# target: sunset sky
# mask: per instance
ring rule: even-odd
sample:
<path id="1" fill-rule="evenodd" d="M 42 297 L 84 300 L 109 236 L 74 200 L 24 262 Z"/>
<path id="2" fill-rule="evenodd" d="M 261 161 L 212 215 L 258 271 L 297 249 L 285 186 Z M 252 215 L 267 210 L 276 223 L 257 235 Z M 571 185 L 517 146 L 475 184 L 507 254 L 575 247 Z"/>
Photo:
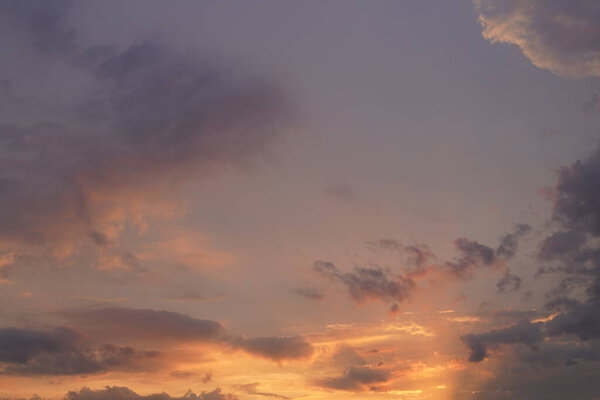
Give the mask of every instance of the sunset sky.
<path id="1" fill-rule="evenodd" d="M 0 400 L 32 399 L 105 400 L 600 400 L 600 0 L 0 0 Z"/>

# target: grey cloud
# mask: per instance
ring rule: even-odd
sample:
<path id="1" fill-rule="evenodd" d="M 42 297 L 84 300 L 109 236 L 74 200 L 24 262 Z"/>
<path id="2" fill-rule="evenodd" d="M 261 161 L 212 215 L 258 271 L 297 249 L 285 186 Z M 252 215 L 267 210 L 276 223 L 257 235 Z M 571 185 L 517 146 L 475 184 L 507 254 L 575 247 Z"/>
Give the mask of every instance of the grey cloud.
<path id="1" fill-rule="evenodd" d="M 313 346 L 302 338 L 296 337 L 267 337 L 245 338 L 237 338 L 232 340 L 231 343 L 234 348 L 240 349 L 257 356 L 279 362 L 286 360 L 299 359 L 310 357 L 314 351 Z"/>
<path id="2" fill-rule="evenodd" d="M 397 252 L 404 257 L 404 261 L 407 267 L 413 269 L 415 273 L 421 272 L 432 264 L 435 258 L 434 254 L 427 245 L 421 244 L 404 245 L 398 241 L 393 239 L 384 239 L 368 242 L 368 246 L 374 249 L 392 250 Z"/>
<path id="3" fill-rule="evenodd" d="M 596 150 L 590 157 L 583 161 L 577 161 L 568 167 L 564 167 L 559 170 L 558 182 L 556 186 L 556 200 L 554 210 L 554 218 L 564 227 L 574 232 L 580 231 L 589 233 L 596 236 L 600 235 L 600 184 L 600 150 Z"/>
<path id="4" fill-rule="evenodd" d="M 508 233 L 501 237 L 499 246 L 495 249 L 472 240 L 461 238 L 455 240 L 455 247 L 462 256 L 452 261 L 446 261 L 445 266 L 451 274 L 459 278 L 469 278 L 478 267 L 489 267 L 506 262 L 514 257 L 518 249 L 520 239 L 531 231 L 530 226 L 525 224 L 516 224 L 512 233 Z"/>
<path id="5" fill-rule="evenodd" d="M 222 393 L 221 389 L 217 388 L 212 391 L 208 392 L 203 391 L 197 394 L 193 392 L 189 391 L 182 397 L 173 397 L 164 392 L 147 395 L 141 395 L 126 387 L 108 386 L 103 389 L 93 390 L 85 387 L 77 392 L 73 391 L 69 392 L 64 398 L 64 400 L 238 400 L 238 397 L 233 394 L 228 394 Z"/>
<path id="6" fill-rule="evenodd" d="M 540 323 L 531 323 L 528 321 L 523 321 L 506 328 L 497 329 L 482 333 L 476 334 L 468 334 L 461 337 L 461 339 L 470 350 L 469 362 L 480 362 L 488 356 L 487 351 L 489 347 L 495 347 L 502 344 L 512 344 L 521 343 L 526 345 L 532 349 L 537 349 L 537 344 L 543 340 L 543 337 Z"/>
<path id="7" fill-rule="evenodd" d="M 550 261 L 559 260 L 571 255 L 579 249 L 585 242 L 585 236 L 580 232 L 566 231 L 560 231 L 552 234 L 544 239 L 540 247 L 538 254 L 539 258 L 543 261 Z"/>
<path id="8" fill-rule="evenodd" d="M 512 232 L 508 233 L 501 237 L 499 246 L 495 249 L 476 241 L 463 238 L 456 239 L 454 244 L 460 256 L 452 260 L 440 263 L 436 262 L 435 254 L 424 244 L 405 245 L 393 239 L 384 239 L 368 242 L 368 246 L 374 249 L 390 250 L 398 253 L 402 258 L 402 273 L 394 273 L 388 269 L 377 266 L 367 267 L 355 267 L 349 272 L 342 271 L 332 263 L 320 260 L 313 263 L 313 270 L 321 275 L 341 284 L 345 287 L 354 301 L 361 302 L 372 300 L 378 300 L 390 304 L 389 312 L 398 312 L 399 304 L 409 299 L 417 287 L 417 280 L 428 277 L 441 276 L 446 279 L 450 278 L 469 279 L 477 269 L 483 267 L 491 267 L 504 264 L 515 256 L 521 238 L 530 232 L 531 228 L 525 224 L 517 224 Z M 499 287 L 503 290 L 511 287 L 516 290 L 521 283 L 520 278 L 513 275 L 507 275 Z"/>
<path id="9" fill-rule="evenodd" d="M 322 379 L 317 381 L 316 384 L 320 386 L 332 389 L 348 391 L 362 391 L 372 389 L 374 384 L 384 383 L 388 381 L 390 377 L 389 371 L 382 369 L 375 369 L 368 366 L 353 366 L 346 369 L 342 375 L 343 376 Z"/>
<path id="10" fill-rule="evenodd" d="M 522 278 L 514 274 L 511 274 L 509 269 L 506 273 L 496 284 L 498 293 L 503 293 L 507 291 L 513 292 L 518 290 L 521 286 L 522 282 Z"/>
<path id="11" fill-rule="evenodd" d="M 327 277 L 344 285 L 353 299 L 358 302 L 375 299 L 390 302 L 402 302 L 409 298 L 415 286 L 414 281 L 408 277 L 390 274 L 390 271 L 378 267 L 364 268 L 365 267 L 354 268 L 352 272 L 345 272 L 341 271 L 332 263 L 322 261 L 318 261 L 313 264 L 313 269 L 317 272 Z"/>
<path id="12" fill-rule="evenodd" d="M 573 334 L 578 336 L 582 340 L 596 339 L 600 338 L 600 302 L 596 301 L 591 301 L 586 303 L 577 305 L 573 307 L 566 312 L 560 314 L 546 324 L 550 335 L 569 334 Z"/>
<path id="13" fill-rule="evenodd" d="M 600 3 L 594 0 L 473 0 L 483 29 L 483 36 L 492 42 L 501 42 L 517 45 L 523 53 L 535 65 L 560 75 L 571 77 L 600 76 Z"/>
<path id="14" fill-rule="evenodd" d="M 98 309 L 81 309 L 67 310 L 60 313 L 81 328 L 100 336 L 109 335 L 113 337 L 121 337 L 130 339 L 141 338 L 149 340 L 204 341 L 211 340 L 218 340 L 224 332 L 223 326 L 217 321 L 198 319 L 183 314 L 172 312 L 147 309 L 111 308 L 100 308 Z"/>
<path id="15" fill-rule="evenodd" d="M 256 356 L 278 362 L 286 360 L 307 358 L 312 355 L 314 350 L 313 346 L 301 337 L 256 337 L 252 338 L 236 336 L 227 331 L 218 321 L 198 319 L 180 313 L 147 309 L 113 308 L 99 308 L 97 309 L 79 309 L 65 310 L 60 314 L 88 334 L 98 338 L 109 336 L 115 338 L 137 342 L 149 341 L 154 344 L 160 342 L 210 342 L 222 346 L 227 346 L 244 351 Z"/>
<path id="16" fill-rule="evenodd" d="M 234 385 L 235 389 L 239 390 L 251 395 L 255 395 L 267 397 L 271 397 L 283 399 L 290 399 L 289 397 L 269 392 L 263 392 L 258 389 L 260 383 L 256 382 L 255 383 L 241 384 Z"/>
<path id="17" fill-rule="evenodd" d="M 516 253 L 518 249 L 519 241 L 521 238 L 531 232 L 531 227 L 526 224 L 516 224 L 513 232 L 506 234 L 501 238 L 501 242 L 499 246 L 496 250 L 496 257 L 503 259 L 509 259 L 513 257 Z"/>
<path id="18" fill-rule="evenodd" d="M 52 54 L 56 53 L 61 54 L 68 53 L 76 48 L 77 33 L 68 26 L 67 19 L 68 13 L 71 7 L 71 0 L 58 0 L 49 2 L 32 0 L 7 0 L 0 3 L 0 20 L 6 25 L 21 32 L 34 48 L 44 53 Z"/>
<path id="19" fill-rule="evenodd" d="M 140 361 L 157 357 L 159 353 L 151 351 L 140 351 L 128 346 L 118 346 L 110 344 L 94 345 L 86 342 L 79 333 L 67 328 L 56 328 L 52 330 L 37 330 L 14 328 L 0 329 L 0 373 L 10 375 L 78 375 L 102 372 L 113 369 L 126 369 L 139 368 Z"/>
<path id="20" fill-rule="evenodd" d="M 1 5 L 8 11 L 2 15 L 13 22 L 11 26 L 30 40 L 33 51 L 54 56 L 52 63 L 39 62 L 40 68 L 53 68 L 81 77 L 83 83 L 74 96 L 68 89 L 63 89 L 69 101 L 52 101 L 53 112 L 47 115 L 36 113 L 26 101 L 15 115 L 26 115 L 0 124 L 0 240 L 42 243 L 46 241 L 77 238 L 91 232 L 91 240 L 104 246 L 102 223 L 111 210 L 142 199 L 148 193 L 162 189 L 162 194 L 171 193 L 179 181 L 232 166 L 245 166 L 261 157 L 286 124 L 290 115 L 288 103 L 281 90 L 268 80 L 239 73 L 176 51 L 161 43 L 151 40 L 122 49 L 117 45 L 83 45 L 77 40 L 77 33 L 68 27 L 69 2 L 9 1 Z M 15 81 L 10 90 L 23 98 L 36 97 Z M 65 76 L 69 85 L 77 83 Z"/>

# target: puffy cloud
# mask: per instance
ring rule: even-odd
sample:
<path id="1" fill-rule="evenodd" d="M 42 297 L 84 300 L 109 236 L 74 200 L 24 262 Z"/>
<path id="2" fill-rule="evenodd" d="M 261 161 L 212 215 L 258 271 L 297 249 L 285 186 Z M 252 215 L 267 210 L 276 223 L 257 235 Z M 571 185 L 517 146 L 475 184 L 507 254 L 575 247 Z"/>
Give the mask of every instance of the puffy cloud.
<path id="1" fill-rule="evenodd" d="M 332 389 L 350 391 L 362 391 L 372 389 L 374 385 L 387 382 L 390 377 L 389 371 L 382 369 L 377 369 L 366 366 L 351 366 L 345 370 L 342 376 L 322 379 L 315 382 L 320 386 Z"/>
<path id="2" fill-rule="evenodd" d="M 499 246 L 495 249 L 466 238 L 460 238 L 455 240 L 454 244 L 461 256 L 452 261 L 445 262 L 445 267 L 454 275 L 459 278 L 469 278 L 478 267 L 489 267 L 505 263 L 512 258 L 517 252 L 520 239 L 531 231 L 530 226 L 525 224 L 517 224 L 512 232 L 506 234 L 501 237 Z"/>
<path id="3" fill-rule="evenodd" d="M 490 347 L 495 347 L 501 344 L 512 344 L 521 343 L 526 345 L 532 349 L 537 349 L 537 345 L 543 338 L 541 327 L 542 323 L 531 323 L 528 321 L 523 321 L 506 328 L 497 329 L 482 333 L 476 334 L 470 334 L 462 336 L 461 340 L 467 345 L 471 352 L 469 357 L 469 361 L 474 362 L 479 362 L 487 357 L 487 349 Z"/>
<path id="4" fill-rule="evenodd" d="M 158 356 L 158 352 L 148 351 L 138 351 L 128 346 L 118 346 L 110 344 L 94 345 L 84 341 L 82 336 L 76 331 L 66 328 L 56 328 L 52 330 L 37 330 L 14 328 L 0 329 L 0 373 L 18 375 L 77 375 L 102 372 L 111 369 L 130 369 L 138 367 L 140 362 Z"/>
<path id="5" fill-rule="evenodd" d="M 43 243 L 89 236 L 98 245 L 106 245 L 109 232 L 113 234 L 124 220 L 138 220 L 159 207 L 143 206 L 157 192 L 163 197 L 173 192 L 177 182 L 222 168 L 245 165 L 261 157 L 270 143 L 278 136 L 289 115 L 287 103 L 280 89 L 266 80 L 241 74 L 176 51 L 163 44 L 151 40 L 121 49 L 115 45 L 84 45 L 75 30 L 69 26 L 69 2 L 9 1 L 1 3 L 4 28 L 12 32 L 5 37 L 16 37 L 28 43 L 34 59 L 18 54 L 12 58 L 23 64 L 36 64 L 41 71 L 52 70 L 64 74 L 65 87 L 53 88 L 61 96 L 44 96 L 29 92 L 17 76 L 7 83 L 11 93 L 28 101 L 5 101 L 18 110 L 4 111 L 0 134 L 0 240 L 7 242 Z M 38 107 L 44 109 L 51 107 L 53 112 L 36 112 Z M 1 71 L 15 66 L 11 63 L 0 67 Z"/>
<path id="6" fill-rule="evenodd" d="M 367 243 L 373 249 L 393 250 L 401 256 L 402 266 L 396 274 L 388 268 L 383 268 L 376 265 L 368 267 L 354 267 L 351 272 L 342 271 L 333 263 L 319 260 L 313 263 L 313 270 L 323 276 L 344 286 L 354 301 L 361 302 L 376 300 L 390 304 L 390 312 L 399 311 L 399 304 L 409 299 L 417 289 L 419 280 L 440 278 L 444 280 L 453 279 L 469 279 L 477 269 L 484 267 L 505 267 L 507 262 L 514 257 L 518 249 L 520 239 L 531 231 L 530 225 L 517 224 L 512 232 L 503 235 L 497 249 L 466 238 L 459 238 L 454 241 L 454 245 L 460 256 L 450 261 L 437 262 L 435 255 L 425 244 L 404 245 L 394 239 L 383 239 Z M 520 286 L 521 278 L 511 274 L 507 273 L 499 286 L 503 290 L 511 286 L 514 291 Z"/>
<path id="7" fill-rule="evenodd" d="M 600 76 L 600 4 L 595 0 L 473 0 L 483 29 L 483 36 L 492 42 L 501 42 L 517 45 L 523 53 L 535 65 L 560 75 L 571 77 Z"/>
<path id="8" fill-rule="evenodd" d="M 551 318 L 534 323 L 525 321 L 506 328 L 498 329 L 478 334 L 464 335 L 461 340 L 471 349 L 470 361 L 480 361 L 487 356 L 487 347 L 500 344 L 523 343 L 534 349 L 540 340 L 568 336 L 584 341 L 600 338 L 600 329 L 598 324 L 600 305 L 600 249 L 597 244 L 600 233 L 600 149 L 596 149 L 588 158 L 574 163 L 568 167 L 561 168 L 558 173 L 558 181 L 553 192 L 554 203 L 553 212 L 553 220 L 558 229 L 542 240 L 539 247 L 538 259 L 543 265 L 540 269 L 540 274 L 553 274 L 560 277 L 558 284 L 546 293 L 546 309 L 558 312 Z M 511 283 L 510 275 L 508 275 L 507 285 Z"/>
<path id="9" fill-rule="evenodd" d="M 415 286 L 414 281 L 409 277 L 398 275 L 393 275 L 390 271 L 377 267 L 364 268 L 366 267 L 355 268 L 352 272 L 342 272 L 332 263 L 322 261 L 318 261 L 313 264 L 313 269 L 317 272 L 344 285 L 353 299 L 358 302 L 362 302 L 370 300 L 379 300 L 391 302 L 402 302 L 409 298 Z"/>

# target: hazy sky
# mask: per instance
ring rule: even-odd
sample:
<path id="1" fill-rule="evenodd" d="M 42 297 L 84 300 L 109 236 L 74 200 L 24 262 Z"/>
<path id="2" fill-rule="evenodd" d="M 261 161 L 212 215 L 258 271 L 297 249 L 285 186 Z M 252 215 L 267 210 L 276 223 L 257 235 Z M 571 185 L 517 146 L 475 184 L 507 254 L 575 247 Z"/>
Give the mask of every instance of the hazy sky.
<path id="1" fill-rule="evenodd" d="M 284 0 L 69 1 L 0 0 L 0 399 L 131 400 L 389 399 L 408 400 L 600 400 L 600 82 L 600 3 L 596 0 Z"/>

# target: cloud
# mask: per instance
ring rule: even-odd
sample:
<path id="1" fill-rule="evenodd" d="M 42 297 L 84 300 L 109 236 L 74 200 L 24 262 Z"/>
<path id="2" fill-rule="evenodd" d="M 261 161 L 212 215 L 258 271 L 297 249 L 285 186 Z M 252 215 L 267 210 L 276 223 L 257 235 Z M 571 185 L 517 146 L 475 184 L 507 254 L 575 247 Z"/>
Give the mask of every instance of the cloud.
<path id="1" fill-rule="evenodd" d="M 473 0 L 483 31 L 483 36 L 492 43 L 499 42 L 517 45 L 526 57 L 536 66 L 567 77 L 581 78 L 587 76 L 600 76 L 600 4 L 594 0 Z"/>
<path id="2" fill-rule="evenodd" d="M 232 340 L 231 343 L 235 348 L 241 349 L 253 355 L 279 362 L 286 360 L 301 359 L 310 357 L 314 351 L 313 346 L 300 337 L 258 337 L 254 338 L 237 338 Z"/>
<path id="3" fill-rule="evenodd" d="M 514 228 L 513 232 L 505 234 L 501 237 L 499 246 L 495 249 L 466 238 L 455 239 L 454 246 L 462 256 L 452 261 L 447 261 L 444 266 L 455 276 L 459 278 L 469 278 L 478 267 L 490 267 L 503 264 L 514 257 L 518 249 L 520 239 L 531 231 L 531 226 L 524 224 L 517 224 Z"/>
<path id="4" fill-rule="evenodd" d="M 195 342 L 212 343 L 218 346 L 229 347 L 247 352 L 252 355 L 278 362 L 288 360 L 301 359 L 310 357 L 314 350 L 313 346 L 302 338 L 297 336 L 267 337 L 256 337 L 252 338 L 235 335 L 228 331 L 221 323 L 211 320 L 199 319 L 175 312 L 146 309 L 114 308 L 100 308 L 96 309 L 77 309 L 65 310 L 59 314 L 90 335 L 97 338 L 108 337 L 137 342 L 148 342 L 152 344 L 176 342 Z"/>
<path id="5" fill-rule="evenodd" d="M 377 369 L 366 366 L 351 366 L 345 370 L 342 376 L 322 379 L 317 381 L 316 384 L 325 388 L 348 391 L 362 391 L 372 389 L 374 384 L 384 383 L 388 381 L 390 377 L 389 371 L 382 369 Z"/>
<path id="6" fill-rule="evenodd" d="M 506 274 L 496 283 L 498 293 L 503 293 L 507 291 L 513 292 L 518 290 L 521 286 L 522 282 L 522 278 L 514 274 L 510 273 L 510 270 L 507 270 Z"/>
<path id="7" fill-rule="evenodd" d="M 99 308 L 97 309 L 76 309 L 63 311 L 61 314 L 79 327 L 99 337 L 110 337 L 130 339 L 141 338 L 152 341 L 160 340 L 187 341 L 210 341 L 219 340 L 225 331 L 223 326 L 218 322 L 210 320 L 198 319 L 182 314 L 174 312 L 145 309 L 115 308 Z"/>
<path id="8" fill-rule="evenodd" d="M 276 393 L 264 392 L 257 390 L 260 383 L 256 382 L 254 383 L 242 384 L 238 384 L 233 387 L 238 390 L 239 390 L 251 395 L 255 395 L 267 397 L 271 397 L 283 399 L 290 399 L 289 397 L 277 394 Z"/>
<path id="9" fill-rule="evenodd" d="M 65 396 L 63 400 L 238 400 L 238 397 L 233 394 L 226 394 L 222 393 L 221 389 L 217 388 L 210 392 L 203 391 L 197 394 L 193 392 L 189 391 L 182 397 L 173 397 L 164 392 L 147 395 L 141 395 L 126 387 L 108 386 L 103 389 L 95 390 L 83 387 L 79 392 L 71 391 Z"/>
<path id="10" fill-rule="evenodd" d="M 434 253 L 424 244 L 404 245 L 394 239 L 382 239 L 366 243 L 371 248 L 377 250 L 390 250 L 400 254 L 402 263 L 398 273 L 376 265 L 368 267 L 354 267 L 351 272 L 342 271 L 333 263 L 320 260 L 313 263 L 313 270 L 323 276 L 344 286 L 354 301 L 360 303 L 376 300 L 391 304 L 389 310 L 393 313 L 399 311 L 399 304 L 410 299 L 418 287 L 419 280 L 441 278 L 445 281 L 449 279 L 469 279 L 477 269 L 484 267 L 505 267 L 507 262 L 516 255 L 520 239 L 531 231 L 531 226 L 524 224 L 516 224 L 513 231 L 502 236 L 496 249 L 467 238 L 459 238 L 454 241 L 454 245 L 460 256 L 450 261 L 438 262 Z M 520 278 L 514 275 L 506 275 L 507 282 L 499 284 L 503 289 L 511 284 L 515 290 L 521 283 Z"/>
<path id="11" fill-rule="evenodd" d="M 356 268 L 351 272 L 342 272 L 332 263 L 321 261 L 316 261 L 313 265 L 313 269 L 322 275 L 338 282 L 346 287 L 351 297 L 357 302 L 363 302 L 371 300 L 378 300 L 390 302 L 402 302 L 409 298 L 415 286 L 414 282 L 411 278 L 393 274 L 389 271 L 378 267 L 362 267 Z"/>
<path id="12" fill-rule="evenodd" d="M 85 341 L 79 333 L 71 329 L 62 327 L 51 330 L 38 330 L 15 328 L 8 328 L 0 329 L 0 373 L 10 375 L 78 375 L 102 372 L 113 369 L 134 369 L 140 367 L 140 362 L 149 360 L 158 356 L 158 352 L 148 351 L 140 351 L 128 346 L 118 346 L 110 344 L 94 345 Z"/>
<path id="13" fill-rule="evenodd" d="M 245 166 L 262 157 L 271 143 L 279 136 L 290 115 L 287 101 L 281 90 L 269 80 L 235 71 L 175 50 L 158 41 L 150 40 L 123 48 L 110 44 L 83 44 L 75 30 L 69 26 L 70 2 L 49 2 L 25 1 L 3 1 L 3 18 L 9 22 L 3 29 L 13 29 L 12 36 L 27 42 L 33 55 L 29 58 L 17 53 L 13 58 L 24 65 L 36 64 L 40 71 L 58 71 L 65 86 L 52 89 L 53 96 L 31 92 L 18 73 L 8 84 L 16 96 L 29 100 L 21 102 L 9 101 L 12 107 L 18 107 L 0 125 L 0 168 L 3 172 L 0 182 L 0 241 L 41 244 L 87 237 L 102 247 L 121 229 L 124 221 L 136 221 L 160 209 L 156 197 L 167 198 L 175 192 L 179 181 L 232 167 Z M 37 108 L 51 108 L 52 112 L 37 112 Z M 2 68 L 21 68 L 11 63 Z"/>
<path id="14" fill-rule="evenodd" d="M 553 274 L 560 278 L 556 286 L 546 292 L 546 310 L 557 312 L 552 317 L 535 323 L 524 321 L 506 328 L 492 330 L 483 333 L 466 335 L 462 337 L 463 342 L 471 349 L 470 361 L 480 361 L 487 356 L 487 347 L 502 344 L 523 343 L 532 348 L 536 348 L 536 344 L 545 339 L 565 337 L 586 341 L 600 338 L 600 328 L 598 324 L 600 305 L 600 249 L 597 242 L 600 237 L 600 149 L 596 149 L 590 156 L 558 171 L 558 181 L 553 192 L 554 203 L 552 217 L 556 230 L 545 237 L 539 245 L 538 260 L 542 265 L 538 274 Z M 512 281 L 509 276 L 506 285 Z"/>
<path id="15" fill-rule="evenodd" d="M 470 349 L 471 353 L 469 357 L 469 362 L 480 362 L 488 356 L 487 351 L 489 347 L 495 347 L 501 344 L 512 344 L 521 343 L 526 345 L 532 349 L 537 349 L 537 344 L 543 340 L 543 337 L 540 323 L 531 323 L 528 321 L 523 321 L 506 328 L 497 329 L 478 334 L 468 334 L 461 337 L 461 339 L 465 344 Z"/>

